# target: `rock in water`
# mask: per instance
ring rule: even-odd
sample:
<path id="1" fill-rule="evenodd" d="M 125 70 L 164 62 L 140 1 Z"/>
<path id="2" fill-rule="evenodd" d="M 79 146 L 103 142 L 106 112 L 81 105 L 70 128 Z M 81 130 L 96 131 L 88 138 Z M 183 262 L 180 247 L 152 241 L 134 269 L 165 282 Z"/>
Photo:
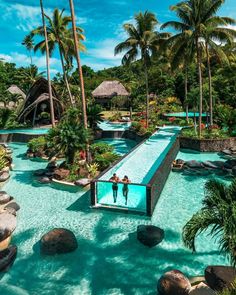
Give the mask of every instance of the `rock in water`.
<path id="1" fill-rule="evenodd" d="M 12 265 L 16 257 L 17 253 L 17 247 L 15 246 L 9 246 L 8 248 L 2 251 L 0 251 L 0 271 L 4 271 L 5 270 Z"/>
<path id="2" fill-rule="evenodd" d="M 231 287 L 231 285 L 234 281 L 236 278 L 236 269 L 232 267 L 228 266 L 208 266 L 205 270 L 205 277 L 206 281 L 210 288 L 217 291 L 221 291 L 225 288 L 227 287 Z"/>
<path id="3" fill-rule="evenodd" d="M 10 195 L 9 195 L 4 191 L 0 191 L 0 205 L 1 205 L 5 204 L 9 202 L 11 198 Z"/>
<path id="4" fill-rule="evenodd" d="M 183 273 L 177 270 L 171 270 L 173 271 L 166 272 L 159 280 L 157 286 L 157 290 L 159 295 L 188 295 L 191 288 L 191 285 L 189 281 L 184 275 Z"/>
<path id="5" fill-rule="evenodd" d="M 20 207 L 16 202 L 11 202 L 5 206 L 4 209 L 11 208 L 12 208 L 16 211 L 17 211 L 21 208 Z"/>
<path id="6" fill-rule="evenodd" d="M 160 243 L 164 238 L 164 231 L 161 229 L 155 226 L 151 225 L 139 225 L 137 228 L 137 239 L 143 244 L 149 247 L 153 247 Z"/>
<path id="7" fill-rule="evenodd" d="M 14 230 L 15 230 L 17 222 L 15 216 L 7 212 L 5 214 L 5 212 L 0 214 L 0 242 L 2 241 L 11 235 Z"/>
<path id="8" fill-rule="evenodd" d="M 199 283 L 199 284 L 192 287 L 189 293 L 189 295 L 216 295 L 216 293 L 204 283 L 203 282 Z"/>
<path id="9" fill-rule="evenodd" d="M 10 176 L 9 172 L 2 172 L 0 176 L 0 182 L 5 182 L 7 179 L 8 181 L 8 179 Z"/>
<path id="10" fill-rule="evenodd" d="M 43 236 L 40 241 L 40 249 L 42 254 L 50 255 L 66 253 L 74 251 L 78 246 L 78 244 L 75 235 L 69 230 L 62 228 L 56 228 L 43 235 Z"/>

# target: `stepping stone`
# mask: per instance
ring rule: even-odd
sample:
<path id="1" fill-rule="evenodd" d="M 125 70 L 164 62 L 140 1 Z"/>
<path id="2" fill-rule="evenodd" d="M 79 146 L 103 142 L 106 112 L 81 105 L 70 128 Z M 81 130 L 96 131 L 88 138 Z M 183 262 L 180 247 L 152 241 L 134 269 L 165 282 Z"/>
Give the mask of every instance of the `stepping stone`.
<path id="1" fill-rule="evenodd" d="M 137 228 L 137 238 L 140 242 L 146 246 L 151 247 L 153 247 L 160 243 L 164 238 L 164 231 L 158 227 L 151 225 L 139 225 Z"/>
<path id="2" fill-rule="evenodd" d="M 0 182 L 4 182 L 9 179 L 10 175 L 9 172 L 3 172 L 0 176 Z"/>
<path id="3" fill-rule="evenodd" d="M 44 169 L 40 169 L 35 171 L 34 171 L 33 175 L 36 176 L 41 176 L 46 175 L 44 174 L 48 171 Z"/>
<path id="4" fill-rule="evenodd" d="M 11 214 L 6 212 L 0 214 L 0 242 L 4 240 L 5 240 L 5 238 L 9 237 L 15 229 L 17 224 L 17 221 L 15 216 Z"/>
<path id="5" fill-rule="evenodd" d="M 11 208 L 12 208 L 16 211 L 20 210 L 20 206 L 15 202 L 11 202 L 5 206 L 4 209 Z"/>
<path id="6" fill-rule="evenodd" d="M 81 178 L 83 179 L 80 179 L 74 182 L 75 184 L 76 185 L 81 186 L 85 186 L 89 184 L 90 184 L 90 179 L 86 178 Z"/>
<path id="7" fill-rule="evenodd" d="M 1 205 L 5 204 L 9 202 L 11 198 L 10 195 L 9 195 L 4 191 L 0 191 L 0 205 Z"/>

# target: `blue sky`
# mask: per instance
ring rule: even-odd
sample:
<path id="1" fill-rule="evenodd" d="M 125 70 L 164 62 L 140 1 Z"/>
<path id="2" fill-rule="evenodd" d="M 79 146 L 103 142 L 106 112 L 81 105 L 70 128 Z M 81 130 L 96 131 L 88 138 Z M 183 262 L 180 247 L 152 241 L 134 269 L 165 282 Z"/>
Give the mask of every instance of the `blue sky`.
<path id="1" fill-rule="evenodd" d="M 120 56 L 114 57 L 114 46 L 125 38 L 122 28 L 123 24 L 132 20 L 134 14 L 140 11 L 150 10 L 156 14 L 160 24 L 172 19 L 176 16 L 169 10 L 169 6 L 180 1 L 172 0 L 78 0 L 74 0 L 77 20 L 77 24 L 85 30 L 87 53 L 82 55 L 82 63 L 90 66 L 95 70 L 97 70 L 119 65 L 121 60 Z M 1 41 L 0 46 L 0 57 L 7 61 L 16 63 L 19 67 L 29 65 L 29 60 L 26 50 L 21 44 L 24 37 L 32 29 L 41 24 L 39 1 L 35 0 L 26 0 L 22 1 L 8 0 L 0 0 L 1 17 L 0 22 Z M 55 7 L 62 9 L 66 8 L 66 14 L 69 14 L 69 0 L 44 0 L 45 12 L 50 15 Z M 228 16 L 236 18 L 236 0 L 226 0 L 220 12 L 221 15 Z M 34 62 L 41 70 L 45 70 L 45 57 L 37 53 L 34 57 Z M 60 68 L 60 63 L 56 51 L 51 61 L 52 73 L 55 74 Z"/>

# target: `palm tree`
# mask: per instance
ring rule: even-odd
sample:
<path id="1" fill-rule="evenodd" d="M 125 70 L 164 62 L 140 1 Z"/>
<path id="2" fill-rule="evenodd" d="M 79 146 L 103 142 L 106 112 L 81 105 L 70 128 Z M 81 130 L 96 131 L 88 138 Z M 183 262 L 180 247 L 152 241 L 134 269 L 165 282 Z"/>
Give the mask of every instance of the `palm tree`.
<path id="1" fill-rule="evenodd" d="M 52 92 L 50 74 L 50 62 L 49 51 L 47 33 L 47 29 L 46 27 L 44 13 L 43 2 L 44 1 L 40 0 L 41 13 L 42 17 L 43 28 L 45 40 L 45 49 L 46 57 L 47 73 L 48 85 L 49 89 L 49 93 L 50 107 L 51 119 L 52 127 L 56 127 L 55 126 L 54 109 Z"/>
<path id="2" fill-rule="evenodd" d="M 144 67 L 145 78 L 146 90 L 146 127 L 148 127 L 149 111 L 149 96 L 148 73 L 148 67 L 150 63 L 151 59 L 153 55 L 157 54 L 161 40 L 170 36 L 168 33 L 158 33 L 155 29 L 158 22 L 154 14 L 150 12 L 146 11 L 144 13 L 140 12 L 134 16 L 135 21 L 135 25 L 127 23 L 123 25 L 123 27 L 128 36 L 126 40 L 122 42 L 115 47 L 115 55 L 125 51 L 127 51 L 122 59 L 122 65 L 128 65 L 139 57 L 139 53 L 141 55 L 141 59 L 143 63 Z"/>
<path id="3" fill-rule="evenodd" d="M 32 85 L 33 84 L 40 78 L 44 76 L 45 72 L 38 72 L 38 67 L 35 65 L 31 65 L 28 67 L 23 67 L 19 68 L 18 74 L 16 76 L 20 81 L 21 84 L 26 92 L 27 92 Z"/>
<path id="4" fill-rule="evenodd" d="M 47 19 L 48 23 L 47 27 L 48 39 L 49 48 L 50 56 L 55 51 L 55 47 L 58 46 L 63 74 L 71 104 L 73 104 L 73 99 L 68 81 L 65 62 L 69 62 L 69 58 L 68 54 L 72 54 L 69 48 L 71 48 L 72 40 L 72 33 L 68 26 L 71 22 L 71 16 L 63 16 L 64 10 L 60 11 L 56 8 L 53 13 L 53 17 L 51 19 L 49 16 L 45 15 Z M 35 51 L 40 50 L 43 54 L 45 51 L 45 39 L 36 44 L 34 48 Z M 42 36 L 43 27 L 41 26 L 32 31 L 32 35 L 38 35 Z M 77 35 L 80 40 L 84 40 L 84 36 L 82 34 L 82 29 L 77 26 Z M 80 42 L 80 49 L 84 51 L 85 50 L 84 46 Z"/>
<path id="5" fill-rule="evenodd" d="M 74 5 L 73 0 L 69 0 L 70 4 L 71 15 L 73 32 L 74 46 L 74 52 L 76 59 L 80 81 L 80 86 L 82 102 L 83 120 L 83 124 L 86 131 L 88 128 L 87 118 L 86 103 L 85 93 L 84 84 L 83 73 L 80 58 L 80 50 L 78 36 L 77 32 L 78 30 L 76 26 L 76 21 L 75 16 Z M 87 161 L 90 162 L 89 144 L 88 141 L 86 147 Z"/>
<path id="6" fill-rule="evenodd" d="M 27 37 L 26 35 L 22 42 L 22 46 L 23 44 L 29 52 L 30 58 L 30 65 L 34 64 L 33 63 L 32 56 L 32 51 L 34 48 L 34 43 L 33 36 L 32 34 L 28 34 Z"/>
<path id="7" fill-rule="evenodd" d="M 235 24 L 235 20 L 228 17 L 224 17 L 214 16 L 209 19 L 203 35 L 204 36 L 206 56 L 207 62 L 208 75 L 209 91 L 210 125 L 213 125 L 213 109 L 212 86 L 212 81 L 210 61 L 210 51 L 216 56 L 223 62 L 229 64 L 229 60 L 228 57 L 224 51 L 222 46 L 217 43 L 225 43 L 232 44 L 234 39 L 236 36 L 236 30 L 231 29 L 224 26 Z M 221 6 L 223 1 L 218 1 Z M 223 27 L 218 27 L 222 25 Z"/>
<path id="8" fill-rule="evenodd" d="M 175 11 L 180 20 L 181 21 L 170 21 L 165 23 L 161 28 L 171 27 L 178 31 L 180 35 L 183 34 L 189 34 L 189 39 L 194 46 L 195 51 L 197 56 L 197 63 L 199 82 L 199 137 L 201 137 L 202 110 L 203 91 L 202 86 L 202 71 L 201 67 L 202 63 L 202 53 L 204 37 L 204 34 L 211 25 L 216 22 L 210 21 L 219 18 L 215 15 L 220 6 L 225 2 L 222 0 L 190 0 L 181 2 L 171 7 L 172 10 Z"/>
<path id="9" fill-rule="evenodd" d="M 195 237 L 207 229 L 210 229 L 210 234 L 214 237 L 219 237 L 219 243 L 221 251 L 229 255 L 233 264 L 236 264 L 236 191 L 236 177 L 229 186 L 228 186 L 222 182 L 213 179 L 208 181 L 205 185 L 205 197 L 203 201 L 203 208 L 193 215 L 191 219 L 186 224 L 183 229 L 183 241 L 186 247 L 196 252 L 195 243 Z"/>
<path id="10" fill-rule="evenodd" d="M 89 126 L 91 129 L 95 129 L 97 126 L 97 124 L 103 121 L 102 115 L 101 111 L 102 112 L 101 106 L 96 104 L 92 104 L 88 106 L 87 110 L 87 114 Z"/>

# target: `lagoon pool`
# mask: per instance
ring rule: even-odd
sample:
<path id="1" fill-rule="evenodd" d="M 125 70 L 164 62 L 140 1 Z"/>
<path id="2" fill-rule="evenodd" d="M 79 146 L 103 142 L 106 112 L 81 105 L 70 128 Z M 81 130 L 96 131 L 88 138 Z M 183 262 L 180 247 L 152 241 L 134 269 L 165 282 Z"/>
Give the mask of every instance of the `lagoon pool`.
<path id="1" fill-rule="evenodd" d="M 51 128 L 34 128 L 28 129 L 30 128 L 26 129 L 28 128 L 23 129 L 19 128 L 20 129 L 0 129 L 0 134 L 10 134 L 19 133 L 37 135 L 42 135 L 47 134 L 50 129 Z"/>
<path id="2" fill-rule="evenodd" d="M 27 149 L 25 144 L 12 144 L 15 165 L 10 181 L 5 185 L 4 189 L 13 196 L 20 205 L 21 209 L 18 214 L 18 224 L 11 243 L 18 245 L 18 254 L 14 264 L 8 272 L 1 275 L 1 294 L 6 295 L 118 295 L 156 295 L 156 281 L 165 271 L 176 268 L 189 275 L 200 275 L 204 273 L 204 268 L 210 264 L 227 264 L 225 257 L 219 254 L 216 242 L 206 235 L 202 235 L 197 240 L 197 254 L 193 254 L 188 250 L 184 248 L 181 239 L 181 230 L 186 221 L 200 208 L 203 195 L 203 189 L 206 177 L 191 177 L 171 172 L 151 219 L 144 217 L 90 209 L 89 191 L 81 190 L 74 192 L 70 190 L 63 190 L 61 186 L 49 185 L 40 185 L 34 182 L 32 176 L 32 171 L 45 167 L 45 163 L 33 162 L 25 159 L 23 155 Z M 79 246 L 75 252 L 69 254 L 50 257 L 40 255 L 39 251 L 38 242 L 43 234 L 55 227 L 64 227 L 73 231 L 77 238 Z M 139 224 L 153 224 L 165 229 L 165 240 L 155 248 L 148 248 L 137 242 L 135 231 Z M 207 154 L 191 153 L 183 151 L 178 154 L 178 158 L 199 160 L 203 159 L 214 160 L 219 159 L 218 154 Z"/>
<path id="3" fill-rule="evenodd" d="M 98 126 L 101 130 L 106 131 L 124 131 L 129 129 L 131 125 L 131 122 L 115 122 L 113 123 L 108 121 L 104 121 L 100 123 L 99 122 Z"/>
<path id="4" fill-rule="evenodd" d="M 168 113 L 164 114 L 164 116 L 169 117 L 185 118 L 186 118 L 186 112 L 176 112 L 172 113 Z M 189 118 L 199 117 L 199 113 L 197 112 L 193 113 L 195 112 L 189 112 L 188 115 Z M 202 113 L 202 117 L 207 117 L 207 113 Z"/>

